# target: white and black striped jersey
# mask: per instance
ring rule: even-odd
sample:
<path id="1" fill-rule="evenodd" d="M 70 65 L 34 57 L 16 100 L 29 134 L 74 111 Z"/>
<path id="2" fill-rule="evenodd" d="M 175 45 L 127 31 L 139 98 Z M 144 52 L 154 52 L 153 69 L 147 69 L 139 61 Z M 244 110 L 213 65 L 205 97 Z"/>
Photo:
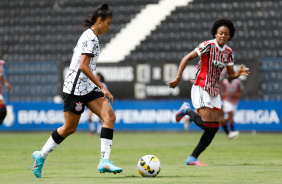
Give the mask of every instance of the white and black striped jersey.
<path id="1" fill-rule="evenodd" d="M 99 57 L 100 51 L 99 41 L 97 37 L 91 29 L 87 29 L 81 36 L 78 41 L 76 46 L 74 49 L 72 58 L 69 69 L 65 77 L 63 92 L 66 93 L 75 95 L 80 96 L 85 95 L 91 92 L 96 86 L 79 68 L 80 63 L 81 59 L 81 55 L 87 55 L 91 56 L 91 58 L 89 66 L 94 75 L 96 74 L 96 65 L 98 57 Z M 100 90 L 99 88 L 96 89 Z"/>

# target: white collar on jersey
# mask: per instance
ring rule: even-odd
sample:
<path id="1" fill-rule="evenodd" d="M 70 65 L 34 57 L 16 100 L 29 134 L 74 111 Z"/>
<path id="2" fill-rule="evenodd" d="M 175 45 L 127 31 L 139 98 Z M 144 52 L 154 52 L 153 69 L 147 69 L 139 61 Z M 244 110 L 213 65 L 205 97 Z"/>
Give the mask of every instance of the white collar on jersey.
<path id="1" fill-rule="evenodd" d="M 216 44 L 216 45 L 220 51 L 224 51 L 226 46 L 226 45 L 225 43 L 224 47 L 220 47 L 217 42 L 215 38 L 214 40 Z"/>

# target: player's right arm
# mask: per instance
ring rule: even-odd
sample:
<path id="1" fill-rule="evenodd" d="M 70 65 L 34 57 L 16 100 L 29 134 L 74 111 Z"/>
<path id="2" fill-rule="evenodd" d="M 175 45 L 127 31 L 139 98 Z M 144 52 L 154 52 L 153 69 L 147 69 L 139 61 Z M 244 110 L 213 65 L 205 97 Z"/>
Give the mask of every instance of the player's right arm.
<path id="1" fill-rule="evenodd" d="M 183 58 L 180 63 L 178 70 L 177 77 L 173 80 L 172 81 L 167 83 L 167 85 L 171 88 L 175 88 L 177 86 L 181 79 L 182 75 L 183 72 L 189 61 L 193 60 L 194 58 L 198 57 L 198 54 L 196 50 L 194 50 L 188 54 L 184 57 Z"/>

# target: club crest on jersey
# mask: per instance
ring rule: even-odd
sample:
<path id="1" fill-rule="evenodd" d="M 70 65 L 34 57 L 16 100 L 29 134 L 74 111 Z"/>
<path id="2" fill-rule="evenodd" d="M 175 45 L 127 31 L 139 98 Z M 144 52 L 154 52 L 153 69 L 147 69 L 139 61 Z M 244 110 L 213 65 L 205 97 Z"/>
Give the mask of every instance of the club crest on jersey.
<path id="1" fill-rule="evenodd" d="M 221 68 L 225 67 L 225 64 L 222 62 L 215 60 L 214 59 L 212 63 L 216 66 L 217 66 Z"/>
<path id="2" fill-rule="evenodd" d="M 76 103 L 76 108 L 75 106 L 76 111 L 80 111 L 82 109 L 82 105 L 84 105 L 80 102 Z"/>
<path id="3" fill-rule="evenodd" d="M 208 47 L 208 43 L 207 46 L 204 41 L 203 43 L 202 43 L 197 47 L 200 48 L 202 50 L 204 50 Z"/>

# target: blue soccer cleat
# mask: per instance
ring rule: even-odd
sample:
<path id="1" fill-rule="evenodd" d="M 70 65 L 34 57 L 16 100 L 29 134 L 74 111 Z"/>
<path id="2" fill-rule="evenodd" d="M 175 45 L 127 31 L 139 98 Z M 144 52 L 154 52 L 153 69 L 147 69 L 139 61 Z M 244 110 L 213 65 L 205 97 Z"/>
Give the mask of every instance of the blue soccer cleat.
<path id="1" fill-rule="evenodd" d="M 190 108 L 190 104 L 188 102 L 184 102 L 183 104 L 177 112 L 176 115 L 176 121 L 179 122 L 180 122 L 182 118 L 186 115 L 187 115 L 186 112 L 188 109 L 192 109 Z"/>
<path id="2" fill-rule="evenodd" d="M 199 161 L 198 160 L 198 159 L 190 155 L 189 155 L 186 161 L 186 164 L 189 165 L 203 166 L 207 166 L 207 164 L 204 164 Z"/>
<path id="3" fill-rule="evenodd" d="M 41 155 L 40 151 L 35 151 L 34 153 L 33 151 L 32 157 L 34 164 L 33 166 L 28 168 L 29 170 L 29 168 L 33 168 L 33 173 L 37 178 L 41 178 L 42 170 L 45 160 Z"/>
<path id="4" fill-rule="evenodd" d="M 116 166 L 115 166 L 113 162 L 109 161 L 109 159 L 101 159 L 98 166 L 98 170 L 101 174 L 102 173 L 108 172 L 116 174 L 116 173 L 120 173 L 124 170 L 123 169 Z"/>

